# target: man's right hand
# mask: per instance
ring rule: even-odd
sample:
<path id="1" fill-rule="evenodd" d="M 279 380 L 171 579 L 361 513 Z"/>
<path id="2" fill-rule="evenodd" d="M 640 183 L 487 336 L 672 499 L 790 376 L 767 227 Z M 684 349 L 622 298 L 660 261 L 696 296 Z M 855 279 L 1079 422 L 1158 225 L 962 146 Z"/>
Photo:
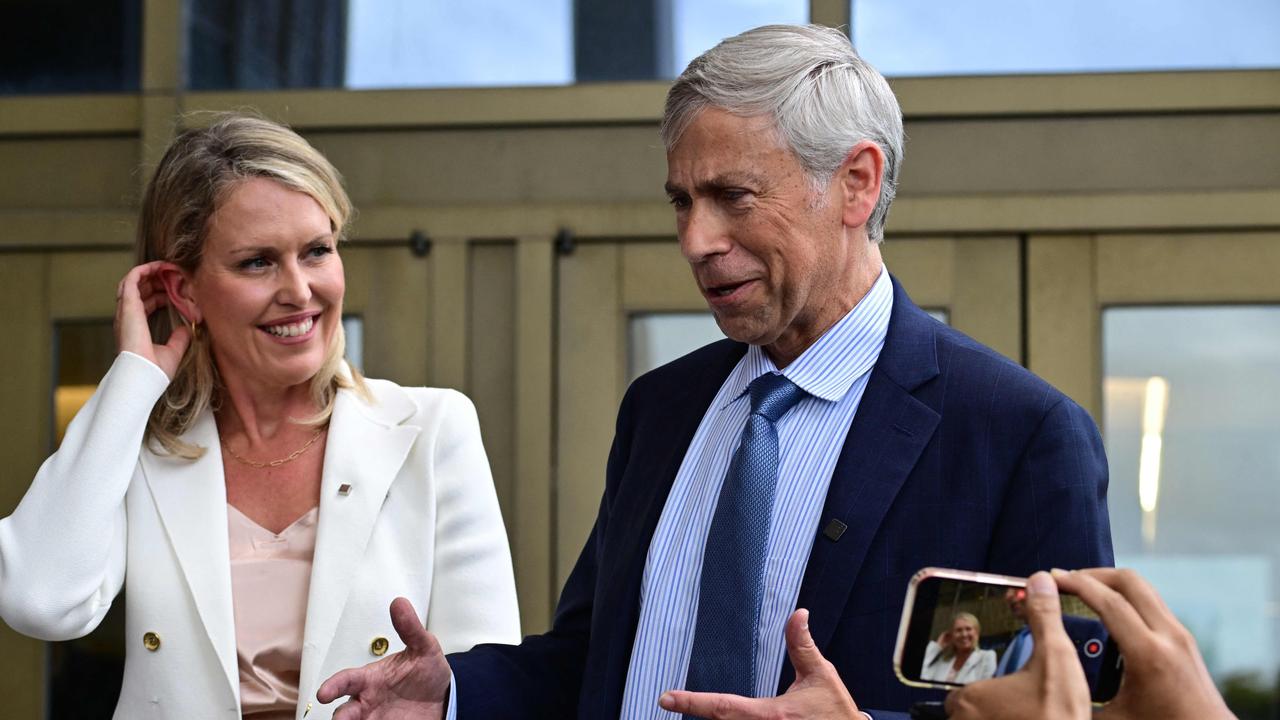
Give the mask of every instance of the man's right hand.
<path id="1" fill-rule="evenodd" d="M 324 682 L 317 692 L 317 699 L 324 705 L 344 696 L 350 696 L 350 700 L 338 708 L 332 720 L 436 720 L 443 717 L 448 696 L 451 672 L 437 639 L 422 626 L 411 603 L 406 598 L 397 598 L 390 606 L 391 622 L 405 646 L 404 650 L 363 667 L 340 671 Z"/>

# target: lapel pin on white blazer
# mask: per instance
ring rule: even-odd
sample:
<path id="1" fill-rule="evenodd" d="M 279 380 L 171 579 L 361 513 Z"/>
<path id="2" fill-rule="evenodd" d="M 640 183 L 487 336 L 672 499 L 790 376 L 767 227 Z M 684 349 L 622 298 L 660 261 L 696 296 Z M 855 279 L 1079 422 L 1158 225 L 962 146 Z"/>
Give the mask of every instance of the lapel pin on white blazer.
<path id="1" fill-rule="evenodd" d="M 343 496 L 347 496 L 351 494 L 352 488 L 352 484 L 344 483 L 339 486 L 338 491 L 338 495 Z"/>

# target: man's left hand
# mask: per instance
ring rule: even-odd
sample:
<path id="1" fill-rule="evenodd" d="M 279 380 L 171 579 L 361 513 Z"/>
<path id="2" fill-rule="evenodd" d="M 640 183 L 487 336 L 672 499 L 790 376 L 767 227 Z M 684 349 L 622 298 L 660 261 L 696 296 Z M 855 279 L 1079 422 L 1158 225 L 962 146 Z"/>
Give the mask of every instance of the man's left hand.
<path id="1" fill-rule="evenodd" d="M 823 657 L 811 637 L 808 626 L 809 612 L 799 608 L 788 620 L 786 634 L 788 654 L 796 673 L 796 679 L 783 695 L 771 698 L 750 698 L 734 695 L 676 690 L 665 692 L 659 700 L 660 707 L 668 711 L 716 720 L 761 720 L 779 718 L 803 718 L 841 720 L 861 719 L 865 717 L 858 709 L 832 664 Z"/>

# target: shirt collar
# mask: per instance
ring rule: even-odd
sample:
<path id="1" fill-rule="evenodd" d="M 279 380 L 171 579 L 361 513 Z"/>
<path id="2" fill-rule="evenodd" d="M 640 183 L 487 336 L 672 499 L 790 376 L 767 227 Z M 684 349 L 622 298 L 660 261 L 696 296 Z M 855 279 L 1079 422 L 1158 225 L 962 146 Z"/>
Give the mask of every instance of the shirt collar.
<path id="1" fill-rule="evenodd" d="M 892 284 L 886 267 L 882 264 L 881 272 L 873 286 L 853 308 L 786 368 L 780 371 L 760 346 L 752 345 L 726 381 L 731 389 L 721 410 L 744 396 L 750 383 L 761 375 L 772 372 L 782 374 L 812 396 L 829 401 L 839 401 L 848 391 L 855 381 L 874 367 L 886 337 L 893 299 Z"/>

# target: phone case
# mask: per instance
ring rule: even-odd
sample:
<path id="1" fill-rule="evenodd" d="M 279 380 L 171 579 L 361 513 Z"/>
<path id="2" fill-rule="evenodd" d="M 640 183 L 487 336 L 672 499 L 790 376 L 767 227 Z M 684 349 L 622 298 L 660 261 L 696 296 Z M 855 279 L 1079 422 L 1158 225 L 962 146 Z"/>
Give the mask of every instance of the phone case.
<path id="1" fill-rule="evenodd" d="M 933 577 L 1011 587 L 1026 587 L 1026 579 L 983 572 L 928 567 L 917 572 L 909 582 L 894 650 L 893 661 L 894 672 L 902 683 L 914 687 L 948 690 L 956 689 L 960 685 L 908 679 L 902 671 L 902 661 L 910 622 L 919 584 L 925 580 Z"/>

